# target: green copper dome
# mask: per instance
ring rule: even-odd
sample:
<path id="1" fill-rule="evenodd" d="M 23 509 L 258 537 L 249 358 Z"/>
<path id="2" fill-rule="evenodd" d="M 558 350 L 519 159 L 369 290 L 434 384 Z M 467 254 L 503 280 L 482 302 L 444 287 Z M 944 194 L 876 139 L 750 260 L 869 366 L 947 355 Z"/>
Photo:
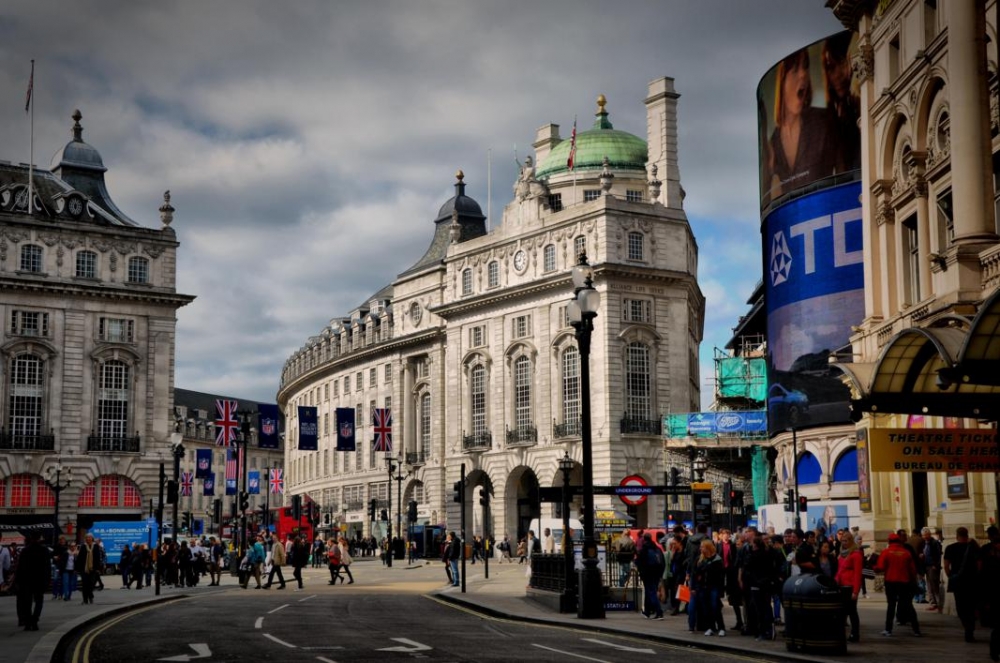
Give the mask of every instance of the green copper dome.
<path id="1" fill-rule="evenodd" d="M 604 157 L 608 157 L 611 170 L 622 169 L 644 170 L 648 159 L 648 147 L 645 141 L 632 134 L 614 129 L 608 118 L 604 95 L 599 95 L 598 100 L 599 107 L 593 129 L 577 133 L 574 170 L 601 170 Z M 569 172 L 568 162 L 572 139 L 565 139 L 553 147 L 550 152 L 536 167 L 536 178 L 543 179 L 555 175 Z"/>

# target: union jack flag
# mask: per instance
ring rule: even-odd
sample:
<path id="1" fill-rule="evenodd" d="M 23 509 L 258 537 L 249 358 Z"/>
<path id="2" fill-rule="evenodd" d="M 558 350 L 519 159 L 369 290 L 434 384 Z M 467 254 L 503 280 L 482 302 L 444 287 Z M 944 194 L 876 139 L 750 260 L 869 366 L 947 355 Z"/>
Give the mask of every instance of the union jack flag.
<path id="1" fill-rule="evenodd" d="M 372 420 L 374 436 L 373 445 L 373 450 L 377 452 L 386 452 L 388 453 L 392 451 L 392 417 L 390 408 L 373 408 L 372 413 Z"/>
<path id="2" fill-rule="evenodd" d="M 229 446 L 231 442 L 236 440 L 237 432 L 239 425 L 236 415 L 238 402 L 234 400 L 222 399 L 216 399 L 218 417 L 215 423 L 217 435 L 216 440 L 217 446 Z"/>
<path id="3" fill-rule="evenodd" d="M 183 496 L 191 496 L 193 493 L 193 472 L 183 472 L 181 475 L 181 490 L 180 494 Z"/>
<path id="4" fill-rule="evenodd" d="M 276 493 L 281 495 L 284 491 L 284 486 L 283 469 L 270 469 L 269 474 L 269 486 L 270 484 L 269 492 L 273 494 Z"/>

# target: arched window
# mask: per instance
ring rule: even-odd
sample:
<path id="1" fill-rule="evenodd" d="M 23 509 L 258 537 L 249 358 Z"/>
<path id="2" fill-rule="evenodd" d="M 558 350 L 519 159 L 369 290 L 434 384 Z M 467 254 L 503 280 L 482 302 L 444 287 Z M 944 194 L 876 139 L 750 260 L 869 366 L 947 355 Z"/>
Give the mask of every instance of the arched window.
<path id="1" fill-rule="evenodd" d="M 11 358 L 9 376 L 9 393 L 7 419 L 7 426 L 10 433 L 12 446 L 16 449 L 25 449 L 36 448 L 43 425 L 44 375 L 44 363 L 40 357 L 30 354 L 21 354 Z"/>
<path id="2" fill-rule="evenodd" d="M 514 363 L 514 422 L 516 429 L 520 430 L 532 426 L 531 398 L 531 360 L 526 356 L 519 356 Z"/>
<path id="3" fill-rule="evenodd" d="M 431 394 L 424 394 L 421 399 L 420 404 L 420 448 L 424 458 L 429 458 L 431 449 Z"/>
<path id="4" fill-rule="evenodd" d="M 641 420 L 649 420 L 651 411 L 651 393 L 650 352 L 648 346 L 638 342 L 631 342 L 626 348 L 625 376 L 626 380 L 626 391 L 625 414 L 628 419 Z"/>
<path id="5" fill-rule="evenodd" d="M 820 463 L 811 452 L 806 451 L 800 457 L 797 464 L 797 475 L 799 485 L 806 485 L 819 483 L 821 471 Z"/>
<path id="6" fill-rule="evenodd" d="M 497 261 L 493 261 L 488 264 L 488 287 L 493 288 L 499 286 L 499 264 Z"/>
<path id="7" fill-rule="evenodd" d="M 472 270 L 468 268 L 462 271 L 462 295 L 468 295 L 472 293 L 473 285 Z"/>
<path id="8" fill-rule="evenodd" d="M 144 284 L 149 282 L 149 264 L 147 259 L 142 257 L 131 257 L 128 262 L 128 266 L 127 279 L 129 283 L 137 283 Z"/>
<path id="9" fill-rule="evenodd" d="M 43 251 L 42 247 L 35 245 L 26 245 L 21 248 L 20 271 L 36 273 L 41 273 L 43 264 Z"/>
<path id="10" fill-rule="evenodd" d="M 640 261 L 644 260 L 644 235 L 639 232 L 630 232 L 628 235 L 628 250 L 627 259 L 631 261 Z"/>
<path id="11" fill-rule="evenodd" d="M 83 250 L 76 253 L 76 277 L 80 278 L 95 279 L 97 276 L 97 256 L 96 252 Z"/>
<path id="12" fill-rule="evenodd" d="M 550 272 L 556 270 L 556 250 L 554 245 L 550 244 L 544 247 L 543 252 L 543 266 L 544 272 Z"/>
<path id="13" fill-rule="evenodd" d="M 579 434 L 580 410 L 580 358 L 577 347 L 570 346 L 562 353 L 562 379 L 563 423 L 575 434 Z"/>
<path id="14" fill-rule="evenodd" d="M 100 368 L 100 375 L 98 401 L 97 426 L 98 436 L 103 439 L 115 438 L 119 439 L 127 437 L 128 429 L 130 368 L 125 362 L 113 360 L 102 364 Z"/>
<path id="15" fill-rule="evenodd" d="M 832 477 L 832 482 L 857 482 L 859 477 L 857 459 L 857 452 L 856 448 L 851 448 L 840 455 L 834 466 Z"/>
<path id="16" fill-rule="evenodd" d="M 126 508 L 141 509 L 143 505 L 141 492 L 132 480 L 122 475 L 102 475 L 86 486 L 82 490 L 77 504 L 78 508 Z"/>
<path id="17" fill-rule="evenodd" d="M 482 365 L 477 365 L 471 369 L 470 378 L 471 414 L 471 432 L 475 436 L 485 433 L 487 429 L 487 387 L 486 368 Z"/>

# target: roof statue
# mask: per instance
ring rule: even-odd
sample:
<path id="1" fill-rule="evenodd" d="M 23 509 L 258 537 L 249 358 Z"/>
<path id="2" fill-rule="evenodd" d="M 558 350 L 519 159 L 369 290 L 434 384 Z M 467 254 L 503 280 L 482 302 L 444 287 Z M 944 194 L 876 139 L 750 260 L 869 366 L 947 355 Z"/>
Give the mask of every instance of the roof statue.
<path id="1" fill-rule="evenodd" d="M 521 168 L 519 176 L 514 186 L 514 194 L 519 202 L 527 199 L 536 198 L 543 196 L 547 196 L 549 192 L 547 186 L 536 178 L 535 173 L 535 169 L 532 157 L 529 154 Z"/>

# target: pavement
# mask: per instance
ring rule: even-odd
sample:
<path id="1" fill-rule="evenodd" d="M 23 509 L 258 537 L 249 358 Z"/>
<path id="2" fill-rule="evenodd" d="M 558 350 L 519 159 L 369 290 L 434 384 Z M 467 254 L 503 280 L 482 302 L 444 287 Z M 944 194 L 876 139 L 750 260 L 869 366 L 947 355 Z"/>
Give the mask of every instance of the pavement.
<path id="1" fill-rule="evenodd" d="M 554 625 L 742 655 L 757 654 L 776 660 L 799 661 L 861 660 L 882 662 L 928 660 L 988 661 L 988 629 L 977 629 L 978 642 L 965 644 L 961 627 L 956 616 L 926 610 L 927 605 L 916 605 L 923 637 L 915 638 L 908 627 L 896 627 L 893 637 L 881 637 L 886 606 L 884 594 L 869 591 L 869 599 L 859 600 L 861 642 L 849 644 L 846 657 L 787 651 L 784 641 L 759 642 L 729 630 L 725 638 L 688 632 L 686 616 L 666 617 L 663 621 L 647 620 L 637 612 L 608 612 L 604 619 L 580 619 L 574 614 L 560 614 L 537 597 L 541 592 L 527 588 L 526 568 L 520 564 L 490 562 L 488 579 L 483 564 L 466 564 L 466 591 L 445 584 L 443 565 L 437 561 L 406 565 L 397 561 L 393 568 L 378 567 L 368 572 L 384 574 L 380 582 L 405 582 L 417 576 L 440 574 L 442 587 L 431 593 L 435 598 L 484 615 L 521 622 Z M 17 627 L 15 597 L 0 597 L 0 661 L 9 662 L 49 663 L 60 642 L 82 626 L 159 601 L 167 601 L 235 588 L 238 581 L 225 573 L 220 587 L 210 587 L 204 582 L 193 588 L 162 588 L 158 597 L 152 588 L 123 590 L 116 576 L 104 576 L 106 589 L 96 593 L 94 604 L 82 605 L 79 591 L 70 602 L 54 601 L 47 594 L 38 631 L 28 633 Z M 727 625 L 736 622 L 731 607 L 724 610 Z"/>

